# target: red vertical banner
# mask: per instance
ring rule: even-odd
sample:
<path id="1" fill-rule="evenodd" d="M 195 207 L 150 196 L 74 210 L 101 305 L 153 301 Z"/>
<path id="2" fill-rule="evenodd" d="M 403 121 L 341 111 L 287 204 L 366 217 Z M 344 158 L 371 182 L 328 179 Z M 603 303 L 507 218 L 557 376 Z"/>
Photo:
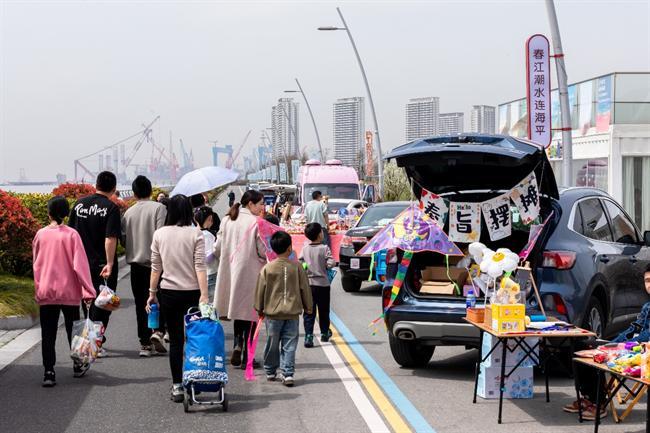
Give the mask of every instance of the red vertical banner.
<path id="1" fill-rule="evenodd" d="M 528 133 L 528 139 L 545 147 L 549 146 L 552 136 L 551 116 L 550 55 L 550 45 L 548 39 L 543 35 L 537 34 L 530 37 L 526 42 L 527 99 Z"/>

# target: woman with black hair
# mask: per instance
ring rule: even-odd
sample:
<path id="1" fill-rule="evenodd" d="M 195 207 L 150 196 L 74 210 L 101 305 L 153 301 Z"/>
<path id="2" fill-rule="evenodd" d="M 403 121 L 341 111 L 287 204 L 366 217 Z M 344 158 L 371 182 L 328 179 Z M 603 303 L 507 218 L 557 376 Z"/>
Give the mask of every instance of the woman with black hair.
<path id="1" fill-rule="evenodd" d="M 205 244 L 205 259 L 207 270 L 208 292 L 210 297 L 213 295 L 216 281 L 219 262 L 214 255 L 214 245 L 216 241 L 216 237 L 213 233 L 213 223 L 216 216 L 210 207 L 206 206 L 202 206 L 195 211 L 194 215 L 195 221 L 203 233 Z"/>
<path id="2" fill-rule="evenodd" d="M 171 398 L 176 402 L 183 402 L 182 371 L 184 340 L 184 316 L 189 308 L 208 302 L 207 278 L 205 260 L 205 244 L 203 235 L 199 229 L 193 225 L 193 212 L 189 199 L 183 195 L 176 195 L 170 199 L 165 226 L 155 231 L 151 247 L 151 255 L 152 269 L 147 310 L 150 311 L 151 305 L 159 303 L 161 312 L 165 317 L 170 342 L 169 359 L 172 378 Z M 156 289 L 160 281 L 160 290 Z"/>
<path id="3" fill-rule="evenodd" d="M 234 321 L 234 348 L 231 358 L 231 365 L 245 367 L 247 358 L 246 347 L 246 342 L 249 332 L 253 331 L 257 315 L 253 308 L 255 291 L 259 272 L 266 263 L 266 249 L 258 234 L 257 218 L 261 216 L 264 210 L 264 194 L 254 190 L 248 190 L 242 196 L 240 203 L 234 204 L 222 222 L 215 246 L 215 255 L 220 262 L 217 277 L 217 283 L 215 297 L 215 304 L 219 315 Z"/>
<path id="4" fill-rule="evenodd" d="M 54 368 L 56 359 L 55 346 L 59 317 L 63 313 L 68 342 L 71 342 L 73 321 L 80 319 L 79 306 L 83 298 L 87 308 L 96 296 L 84 247 L 80 236 L 76 230 L 63 224 L 63 219 L 69 215 L 69 204 L 63 196 L 56 196 L 48 201 L 47 206 L 50 224 L 38 231 L 33 241 L 33 268 L 35 288 L 35 298 L 40 310 L 40 320 L 42 339 L 42 354 L 44 370 L 43 387 L 53 387 L 56 383 Z M 82 377 L 88 369 L 88 365 L 74 363 L 74 377 Z"/>

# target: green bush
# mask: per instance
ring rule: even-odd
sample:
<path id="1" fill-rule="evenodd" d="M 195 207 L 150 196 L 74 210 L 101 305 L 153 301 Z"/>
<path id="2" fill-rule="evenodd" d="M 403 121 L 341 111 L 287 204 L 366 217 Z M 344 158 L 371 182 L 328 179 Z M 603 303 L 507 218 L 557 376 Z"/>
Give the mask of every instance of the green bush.
<path id="1" fill-rule="evenodd" d="M 398 167 L 396 164 L 391 162 L 385 165 L 384 174 L 384 178 L 383 201 L 406 201 L 411 200 L 412 197 L 411 186 L 403 169 Z"/>
<path id="2" fill-rule="evenodd" d="M 50 223 L 47 208 L 47 203 L 54 195 L 47 193 L 17 193 L 16 195 L 21 201 L 24 206 L 29 209 L 32 215 L 37 221 L 42 228 Z"/>

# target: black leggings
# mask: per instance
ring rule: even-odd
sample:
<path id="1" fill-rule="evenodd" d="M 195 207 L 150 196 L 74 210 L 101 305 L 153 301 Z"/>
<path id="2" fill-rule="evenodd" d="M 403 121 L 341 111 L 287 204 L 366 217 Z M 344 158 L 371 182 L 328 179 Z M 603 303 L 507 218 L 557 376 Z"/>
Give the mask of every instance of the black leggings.
<path id="1" fill-rule="evenodd" d="M 254 335 L 256 328 L 256 322 L 243 320 L 234 320 L 234 347 L 240 347 L 242 350 L 242 363 L 245 364 L 247 360 L 247 342 L 251 331 Z"/>
<path id="2" fill-rule="evenodd" d="M 160 305 L 161 312 L 165 317 L 170 343 L 169 356 L 169 360 L 173 383 L 177 384 L 182 382 L 183 356 L 185 337 L 184 332 L 184 317 L 189 308 L 198 306 L 200 295 L 200 290 L 174 290 L 160 289 L 158 293 L 158 298 Z"/>
<path id="3" fill-rule="evenodd" d="M 59 318 L 61 312 L 63 313 L 69 346 L 71 342 L 73 322 L 80 319 L 79 306 L 57 305 L 42 305 L 40 308 L 40 320 L 42 340 L 42 352 L 43 364 L 45 371 L 52 371 L 56 362 L 56 355 L 55 344 L 57 335 Z"/>

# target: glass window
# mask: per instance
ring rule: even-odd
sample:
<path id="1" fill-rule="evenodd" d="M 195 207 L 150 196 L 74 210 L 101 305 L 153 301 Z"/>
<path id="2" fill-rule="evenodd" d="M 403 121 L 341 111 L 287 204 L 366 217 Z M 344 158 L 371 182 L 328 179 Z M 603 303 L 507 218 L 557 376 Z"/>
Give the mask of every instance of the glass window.
<path id="1" fill-rule="evenodd" d="M 599 158 L 597 159 L 592 159 L 574 160 L 573 163 L 574 182 L 573 186 L 584 187 L 591 187 L 598 188 L 604 191 L 608 190 L 608 158 Z"/>
<path id="2" fill-rule="evenodd" d="M 312 193 L 315 191 L 320 191 L 324 196 L 326 195 L 334 199 L 360 199 L 360 195 L 359 186 L 356 184 L 305 184 L 305 195 L 304 200 L 308 202 L 312 199 Z"/>
<path id="3" fill-rule="evenodd" d="M 400 213 L 405 209 L 405 206 L 374 206 L 369 208 L 363 215 L 357 225 L 357 227 L 369 227 L 386 226 L 391 221 Z"/>
<path id="4" fill-rule="evenodd" d="M 576 206 L 574 214 L 573 229 L 576 233 L 584 234 L 583 230 L 582 217 L 581 211 L 579 206 Z"/>
<path id="5" fill-rule="evenodd" d="M 583 234 L 587 237 L 595 240 L 606 241 L 612 241 L 612 237 L 609 225 L 603 208 L 599 200 L 595 198 L 582 201 L 578 204 L 582 215 L 583 223 Z"/>
<path id="6" fill-rule="evenodd" d="M 650 103 L 644 102 L 635 103 L 629 102 L 622 103 L 617 101 L 614 105 L 614 123 L 619 124 L 650 124 Z"/>
<path id="7" fill-rule="evenodd" d="M 615 74 L 615 102 L 650 102 L 650 74 L 646 73 L 639 73 L 635 74 Z"/>
<path id="8" fill-rule="evenodd" d="M 637 234 L 633 224 L 616 204 L 609 200 L 601 200 L 604 202 L 611 221 L 611 227 L 613 234 L 613 238 L 615 242 L 632 244 L 638 242 Z"/>

